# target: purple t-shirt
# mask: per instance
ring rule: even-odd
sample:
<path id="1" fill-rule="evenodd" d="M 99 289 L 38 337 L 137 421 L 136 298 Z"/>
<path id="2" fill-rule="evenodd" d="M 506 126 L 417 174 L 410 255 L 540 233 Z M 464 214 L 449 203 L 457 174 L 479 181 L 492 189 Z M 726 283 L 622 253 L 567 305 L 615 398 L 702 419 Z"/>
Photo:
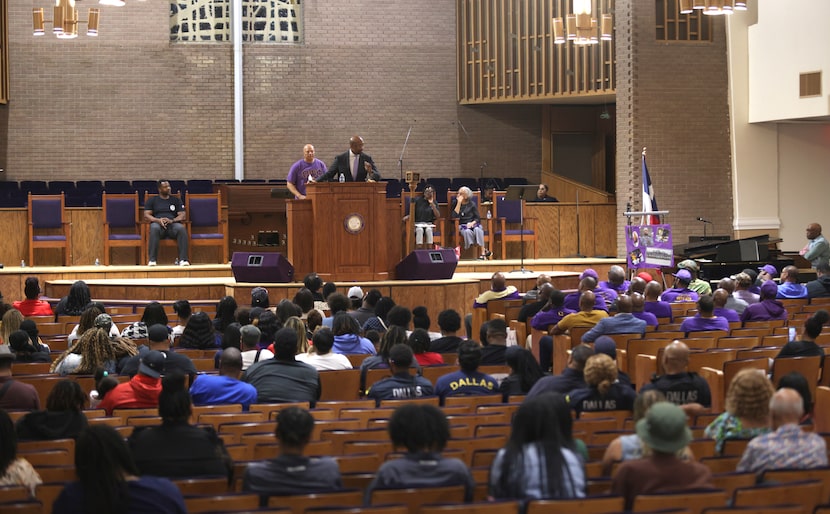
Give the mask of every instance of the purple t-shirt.
<path id="1" fill-rule="evenodd" d="M 310 164 L 303 159 L 294 163 L 291 167 L 287 177 L 287 182 L 292 183 L 302 195 L 306 195 L 306 185 L 310 176 L 316 180 L 327 172 L 327 166 L 320 160 L 315 158 Z"/>
<path id="2" fill-rule="evenodd" d="M 661 300 L 671 303 L 678 302 L 696 302 L 699 298 L 698 293 L 687 288 L 673 288 L 664 292 L 661 296 Z"/>
<path id="3" fill-rule="evenodd" d="M 649 312 L 633 312 L 634 317 L 646 321 L 648 326 L 657 326 L 658 322 L 657 317 L 653 314 Z"/>
<path id="4" fill-rule="evenodd" d="M 672 311 L 671 306 L 668 302 L 660 301 L 646 301 L 644 305 L 644 311 L 649 312 L 653 314 L 658 318 L 666 318 L 673 319 L 673 315 Z"/>
<path id="5" fill-rule="evenodd" d="M 548 311 L 541 310 L 531 319 L 531 327 L 538 330 L 547 330 L 548 326 L 557 324 L 563 317 L 574 312 L 574 311 L 564 308 L 552 309 Z"/>
<path id="6" fill-rule="evenodd" d="M 685 319 L 681 324 L 680 330 L 687 333 L 689 332 L 704 331 L 719 330 L 730 331 L 729 322 L 724 318 L 719 317 L 705 318 L 697 315 L 694 317 Z"/>
<path id="7" fill-rule="evenodd" d="M 726 308 L 719 308 L 715 307 L 713 311 L 713 315 L 727 319 L 728 322 L 740 322 L 740 316 L 735 310 Z"/>
<path id="8" fill-rule="evenodd" d="M 563 307 L 577 313 L 580 310 L 579 305 L 579 301 L 581 293 L 577 291 L 567 294 L 563 303 Z M 595 302 L 594 309 L 598 310 L 609 311 L 604 296 L 598 293 L 598 290 L 595 290 Z"/>

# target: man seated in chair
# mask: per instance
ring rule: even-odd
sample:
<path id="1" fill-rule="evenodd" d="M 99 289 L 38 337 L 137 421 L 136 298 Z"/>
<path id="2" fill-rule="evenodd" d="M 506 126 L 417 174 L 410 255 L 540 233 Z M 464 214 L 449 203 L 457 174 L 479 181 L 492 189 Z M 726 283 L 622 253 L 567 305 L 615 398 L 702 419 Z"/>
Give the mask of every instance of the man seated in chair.
<path id="1" fill-rule="evenodd" d="M 186 219 L 184 204 L 178 196 L 171 195 L 171 187 L 169 181 L 163 179 L 158 181 L 158 195 L 148 198 L 145 203 L 144 218 L 150 223 L 149 238 L 149 259 L 148 266 L 155 266 L 157 262 L 159 242 L 162 238 L 176 239 L 178 247 L 178 265 L 183 266 L 189 266 L 188 255 L 188 233 L 183 223 Z"/>
<path id="2" fill-rule="evenodd" d="M 414 224 L 416 248 L 431 248 L 433 244 L 433 232 L 435 220 L 441 216 L 438 207 L 435 195 L 435 188 L 428 183 L 423 190 L 423 196 L 416 198 L 413 209 L 414 213 Z"/>

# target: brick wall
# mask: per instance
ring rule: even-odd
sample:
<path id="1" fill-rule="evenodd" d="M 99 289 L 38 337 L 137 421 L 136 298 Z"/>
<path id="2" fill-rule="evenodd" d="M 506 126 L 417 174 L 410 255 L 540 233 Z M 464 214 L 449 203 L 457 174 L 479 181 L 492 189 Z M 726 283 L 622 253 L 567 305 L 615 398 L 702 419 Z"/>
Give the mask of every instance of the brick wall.
<path id="1" fill-rule="evenodd" d="M 412 130 L 403 165 L 428 177 L 478 175 L 481 163 L 487 161 L 486 175 L 538 177 L 541 160 L 539 106 L 459 106 L 456 101 L 454 2 L 421 0 L 355 1 L 305 0 L 305 44 L 300 46 L 249 44 L 244 47 L 245 91 L 245 165 L 247 178 L 283 178 L 307 141 L 316 145 L 319 158 L 329 163 L 334 155 L 347 149 L 349 136 L 358 132 L 385 176 L 398 176 L 398 160 L 409 126 Z M 7 179 L 151 179 L 161 175 L 178 178 L 234 178 L 232 48 L 230 44 L 170 44 L 169 39 L 169 3 L 159 1 L 133 2 L 122 8 L 103 7 L 99 37 L 60 41 L 51 36 L 32 38 L 30 2 L 9 2 L 11 98 L 9 106 Z"/>
<path id="2" fill-rule="evenodd" d="M 728 101 L 727 55 L 723 18 L 713 17 L 713 41 L 708 43 L 684 43 L 666 44 L 655 40 L 655 10 L 653 1 L 616 1 L 617 53 L 617 208 L 621 214 L 629 200 L 637 211 L 641 206 L 641 173 L 640 154 L 643 147 L 648 147 L 647 162 L 660 209 L 672 211 L 668 219 L 673 226 L 675 243 L 686 242 L 689 235 L 702 235 L 702 224 L 694 219 L 700 217 L 713 220 L 717 234 L 731 234 L 733 214 Z M 623 229 L 625 222 L 621 215 L 618 224 L 618 248 L 624 248 Z"/>

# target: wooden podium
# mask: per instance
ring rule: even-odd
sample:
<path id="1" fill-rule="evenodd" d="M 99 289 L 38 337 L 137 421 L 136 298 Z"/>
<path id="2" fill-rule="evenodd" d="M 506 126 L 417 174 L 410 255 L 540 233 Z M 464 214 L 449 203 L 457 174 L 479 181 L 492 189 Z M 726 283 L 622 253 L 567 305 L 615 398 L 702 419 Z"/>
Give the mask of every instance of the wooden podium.
<path id="1" fill-rule="evenodd" d="M 307 200 L 290 202 L 287 209 L 289 260 L 301 271 L 314 270 L 326 281 L 370 281 L 389 280 L 391 271 L 399 258 L 389 251 L 389 218 L 387 214 L 386 186 L 384 182 L 335 182 L 307 184 Z"/>

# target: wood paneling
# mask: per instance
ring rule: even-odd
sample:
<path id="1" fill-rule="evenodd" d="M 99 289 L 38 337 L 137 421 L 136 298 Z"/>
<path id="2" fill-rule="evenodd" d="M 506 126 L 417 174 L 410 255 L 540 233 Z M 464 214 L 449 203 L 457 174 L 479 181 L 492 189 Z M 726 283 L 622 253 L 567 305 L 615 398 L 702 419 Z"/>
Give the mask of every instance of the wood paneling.
<path id="1" fill-rule="evenodd" d="M 577 204 L 560 202 L 551 204 L 527 204 L 526 216 L 536 218 L 539 229 L 539 258 L 558 258 L 576 256 L 578 246 L 581 254 L 588 257 L 614 255 L 616 246 L 615 231 L 616 221 L 615 204 L 579 204 L 579 245 L 577 245 Z M 511 259 L 518 256 L 510 254 Z"/>

